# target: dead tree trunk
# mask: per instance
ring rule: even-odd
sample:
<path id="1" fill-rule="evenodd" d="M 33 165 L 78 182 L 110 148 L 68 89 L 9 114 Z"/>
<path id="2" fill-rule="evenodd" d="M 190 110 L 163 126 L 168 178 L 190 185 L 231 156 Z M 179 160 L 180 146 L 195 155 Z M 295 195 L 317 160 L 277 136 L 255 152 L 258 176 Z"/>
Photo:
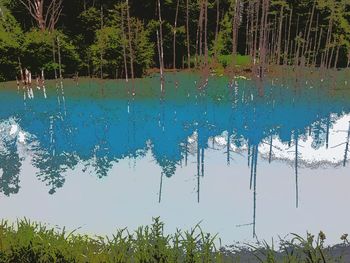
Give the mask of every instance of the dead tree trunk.
<path id="1" fill-rule="evenodd" d="M 192 68 L 191 67 L 190 62 L 190 44 L 189 27 L 189 0 L 186 0 L 186 30 L 187 46 L 187 57 L 188 69 Z"/>
<path id="2" fill-rule="evenodd" d="M 133 81 L 134 79 L 134 59 L 132 43 L 131 25 L 131 22 L 129 8 L 129 2 L 130 1 L 126 0 L 126 5 L 127 17 L 128 31 L 128 35 L 129 51 L 130 61 L 131 77 Z"/>
<path id="3" fill-rule="evenodd" d="M 218 39 L 219 28 L 220 18 L 220 0 L 217 0 L 216 3 L 216 21 L 215 38 L 215 43 L 217 43 Z M 217 55 L 217 51 L 215 48 L 215 58 L 217 58 L 218 54 Z"/>
<path id="4" fill-rule="evenodd" d="M 122 35 L 123 41 L 122 39 L 123 53 L 124 64 L 125 78 L 126 82 L 128 82 L 128 68 L 127 63 L 126 48 L 125 44 L 126 40 L 124 24 L 124 9 L 122 6 L 121 13 L 121 27 Z"/>
<path id="5" fill-rule="evenodd" d="M 173 44 L 173 68 L 175 71 L 176 67 L 176 41 L 177 25 L 178 16 L 179 6 L 180 0 L 177 0 L 176 12 L 175 17 L 174 27 Z"/>
<path id="6" fill-rule="evenodd" d="M 314 16 L 316 4 L 316 0 L 315 0 L 313 6 L 310 19 L 309 23 L 308 32 L 306 38 L 305 49 L 303 51 L 304 56 L 306 56 L 306 53 L 309 51 L 310 37 L 312 27 Z"/>
<path id="7" fill-rule="evenodd" d="M 335 60 L 333 68 L 334 66 L 335 70 L 337 68 L 339 56 L 340 47 L 338 44 L 337 49 Z"/>
<path id="8" fill-rule="evenodd" d="M 51 0 L 51 2 L 47 5 L 45 5 L 45 0 L 20 0 L 20 1 L 25 7 L 36 22 L 40 30 L 44 31 L 44 30 L 48 29 L 51 31 L 53 31 L 62 11 L 62 1 L 64 0 Z"/>
<path id="9" fill-rule="evenodd" d="M 103 50 L 100 50 L 100 76 L 102 80 L 103 78 Z M 100 29 L 102 30 L 103 28 L 103 6 L 101 5 L 100 17 L 101 21 Z"/>
<path id="10" fill-rule="evenodd" d="M 199 55 L 200 63 L 202 62 L 202 58 L 203 52 L 202 47 L 203 49 L 203 19 L 204 11 L 203 13 L 204 0 L 201 0 L 200 5 L 200 12 L 198 24 L 199 40 Z"/>
<path id="11" fill-rule="evenodd" d="M 256 19 L 255 28 L 254 45 L 254 50 L 253 54 L 254 58 L 254 65 L 256 64 L 257 60 L 258 41 L 258 30 L 259 24 L 260 6 L 260 0 L 258 0 L 256 4 Z"/>
<path id="12" fill-rule="evenodd" d="M 204 45 L 205 51 L 204 49 L 205 59 L 205 66 L 209 65 L 208 64 L 208 41 L 207 36 L 208 18 L 208 0 L 205 0 L 204 13 Z"/>
<path id="13" fill-rule="evenodd" d="M 329 52 L 329 48 L 332 36 L 332 34 L 333 22 L 332 17 L 329 21 L 328 29 L 327 34 L 325 49 L 326 49 L 323 63 L 322 64 L 323 67 L 327 67 L 328 63 Z"/>
<path id="14" fill-rule="evenodd" d="M 290 45 L 291 35 L 291 31 L 292 19 L 293 13 L 293 9 L 292 7 L 290 11 L 289 24 L 288 36 L 287 43 L 287 47 L 286 51 L 285 64 L 286 65 L 288 64 L 289 56 L 289 48 L 293 46 Z"/>
<path id="15" fill-rule="evenodd" d="M 158 8 L 159 24 L 159 28 L 160 44 L 161 60 L 161 66 L 163 70 L 164 68 L 164 60 L 163 43 L 163 37 L 162 22 L 161 11 L 161 7 L 160 0 L 158 0 Z"/>
<path id="16" fill-rule="evenodd" d="M 314 67 L 316 67 L 317 61 L 317 59 L 321 45 L 322 36 L 323 32 L 323 28 L 321 28 L 319 36 L 318 44 L 316 49 L 315 50 L 314 60 L 313 63 Z M 321 58 L 321 62 L 322 64 L 322 60 Z"/>
<path id="17" fill-rule="evenodd" d="M 238 29 L 239 25 L 239 21 L 240 17 L 239 18 L 240 12 L 240 0 L 236 0 L 234 9 L 233 20 L 232 37 L 232 50 L 233 62 L 236 55 L 237 51 Z"/>
<path id="18" fill-rule="evenodd" d="M 281 64 L 280 63 L 281 53 L 281 46 L 282 34 L 283 18 L 284 7 L 282 4 L 280 12 L 279 28 L 279 31 L 277 45 L 277 65 Z"/>

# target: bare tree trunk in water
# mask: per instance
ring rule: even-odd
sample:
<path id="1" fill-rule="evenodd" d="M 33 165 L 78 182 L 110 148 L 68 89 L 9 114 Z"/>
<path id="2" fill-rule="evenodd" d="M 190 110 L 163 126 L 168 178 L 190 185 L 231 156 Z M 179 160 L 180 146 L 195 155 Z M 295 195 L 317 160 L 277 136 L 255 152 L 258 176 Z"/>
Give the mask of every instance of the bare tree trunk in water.
<path id="1" fill-rule="evenodd" d="M 204 6 L 204 1 L 206 0 L 201 0 L 200 5 L 200 12 L 198 24 L 199 34 L 199 62 L 202 63 L 202 58 L 203 52 L 202 47 L 203 49 L 203 24 Z"/>
<path id="2" fill-rule="evenodd" d="M 176 40 L 177 26 L 178 12 L 179 8 L 179 4 L 180 0 L 177 0 L 176 12 L 175 17 L 174 27 L 173 44 L 173 69 L 176 70 Z"/>
<path id="3" fill-rule="evenodd" d="M 191 67 L 190 62 L 190 45 L 189 28 L 189 0 L 186 0 L 186 30 L 187 46 L 187 57 L 188 69 L 192 68 Z"/>
<path id="4" fill-rule="evenodd" d="M 130 57 L 130 61 L 131 77 L 133 81 L 134 79 L 134 61 L 132 43 L 131 25 L 130 16 L 129 6 L 129 2 L 130 1 L 126 0 L 126 8 L 127 14 L 128 32 L 129 47 Z"/>
<path id="5" fill-rule="evenodd" d="M 164 70 L 164 60 L 163 43 L 163 38 L 162 25 L 161 8 L 160 0 L 158 0 L 158 8 L 159 26 L 159 31 L 160 49 L 160 62 L 161 72 L 165 71 Z M 161 74 L 161 80 L 163 83 L 163 74 Z"/>
<path id="6" fill-rule="evenodd" d="M 127 63 L 126 48 L 125 44 L 126 40 L 124 24 L 124 7 L 122 7 L 121 12 L 121 25 L 122 35 L 123 41 L 122 39 L 123 47 L 123 55 L 124 63 L 125 79 L 127 83 L 128 81 L 128 70 Z"/>
<path id="7" fill-rule="evenodd" d="M 156 32 L 157 38 L 157 46 L 158 52 L 159 62 L 160 68 L 161 84 L 161 92 L 163 92 L 163 71 L 162 62 L 161 53 L 160 40 L 158 28 Z"/>

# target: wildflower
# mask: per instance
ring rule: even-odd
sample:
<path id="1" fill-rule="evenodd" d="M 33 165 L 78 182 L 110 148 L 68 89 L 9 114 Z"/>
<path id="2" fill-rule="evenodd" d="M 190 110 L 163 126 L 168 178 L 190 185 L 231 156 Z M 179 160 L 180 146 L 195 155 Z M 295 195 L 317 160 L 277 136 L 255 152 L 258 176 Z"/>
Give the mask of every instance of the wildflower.
<path id="1" fill-rule="evenodd" d="M 348 235 L 349 234 L 343 234 L 341 237 L 342 242 L 343 241 L 347 241 Z"/>
<path id="2" fill-rule="evenodd" d="M 326 239 L 326 236 L 324 232 L 322 231 L 320 231 L 319 236 L 320 240 L 323 241 Z"/>

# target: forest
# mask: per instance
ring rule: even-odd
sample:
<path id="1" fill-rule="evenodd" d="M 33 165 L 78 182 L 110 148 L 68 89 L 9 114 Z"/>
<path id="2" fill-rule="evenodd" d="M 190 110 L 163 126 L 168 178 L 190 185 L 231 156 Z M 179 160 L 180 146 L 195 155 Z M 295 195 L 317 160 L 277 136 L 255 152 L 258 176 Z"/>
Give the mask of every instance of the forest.
<path id="1" fill-rule="evenodd" d="M 243 66 L 262 77 L 270 66 L 341 68 L 348 67 L 350 62 L 350 0 L 159 0 L 0 0 L 0 81 L 15 80 L 22 68 L 29 69 L 34 75 L 44 71 L 47 78 L 78 76 L 88 76 L 102 78 L 134 78 L 143 76 L 152 69 L 158 70 L 161 74 L 166 70 L 198 70 L 207 69 L 212 71 L 235 70 Z"/>

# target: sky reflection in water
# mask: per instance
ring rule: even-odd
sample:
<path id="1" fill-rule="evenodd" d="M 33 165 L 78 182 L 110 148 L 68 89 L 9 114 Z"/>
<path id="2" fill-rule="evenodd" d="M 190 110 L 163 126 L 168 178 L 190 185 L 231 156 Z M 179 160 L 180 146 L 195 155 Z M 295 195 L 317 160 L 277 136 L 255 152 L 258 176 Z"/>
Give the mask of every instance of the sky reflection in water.
<path id="1" fill-rule="evenodd" d="M 326 85 L 314 88 L 296 89 L 287 83 L 265 83 L 265 96 L 259 98 L 254 81 L 237 80 L 231 87 L 220 79 L 210 80 L 205 90 L 195 89 L 195 76 L 185 76 L 169 80 L 166 86 L 172 91 L 162 99 L 150 95 L 130 100 L 121 96 L 124 83 L 114 87 L 112 82 L 101 84 L 95 82 L 65 85 L 65 96 L 53 87 L 47 87 L 48 99 L 44 98 L 42 91 L 34 88 L 34 99 L 29 99 L 21 91 L 6 89 L 0 90 L 0 185 L 1 217 L 13 219 L 24 216 L 73 228 L 83 226 L 82 232 L 109 234 L 117 227 L 133 227 L 150 222 L 152 216 L 160 215 L 172 231 L 177 227 L 188 228 L 203 220 L 202 227 L 211 232 L 218 232 L 225 242 L 251 240 L 253 236 L 267 239 L 292 232 L 328 230 L 330 243 L 336 242 L 342 233 L 350 230 L 346 219 L 350 213 L 345 211 L 350 173 L 347 167 L 350 121 L 349 104 L 343 96 L 329 96 Z M 156 78 L 137 88 L 154 90 L 158 88 Z"/>

